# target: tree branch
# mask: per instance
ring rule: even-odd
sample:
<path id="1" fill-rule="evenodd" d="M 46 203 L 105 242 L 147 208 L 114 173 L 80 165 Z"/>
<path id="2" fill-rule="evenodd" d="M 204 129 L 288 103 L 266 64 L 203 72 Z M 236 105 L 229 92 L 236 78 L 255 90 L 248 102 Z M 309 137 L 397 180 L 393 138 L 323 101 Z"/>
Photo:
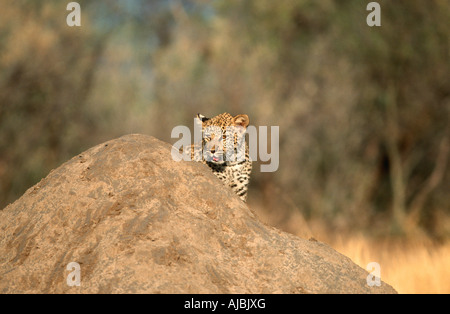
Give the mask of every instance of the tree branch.
<path id="1" fill-rule="evenodd" d="M 410 211 L 408 219 L 411 224 L 416 225 L 422 211 L 425 203 L 429 196 L 438 185 L 442 182 L 448 162 L 449 156 L 450 147 L 448 135 L 446 135 L 441 141 L 438 154 L 436 161 L 435 166 L 432 172 L 412 201 L 410 207 Z"/>

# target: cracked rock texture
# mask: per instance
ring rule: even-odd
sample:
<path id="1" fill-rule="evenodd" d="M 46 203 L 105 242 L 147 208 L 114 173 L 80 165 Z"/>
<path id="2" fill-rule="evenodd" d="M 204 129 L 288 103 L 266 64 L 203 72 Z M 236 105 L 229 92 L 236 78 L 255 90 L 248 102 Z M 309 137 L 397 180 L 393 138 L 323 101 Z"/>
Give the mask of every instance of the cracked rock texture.
<path id="1" fill-rule="evenodd" d="M 96 146 L 66 162 L 28 190 L 21 198 L 0 212 L 0 293 L 396 293 L 392 287 L 384 283 L 379 287 L 369 287 L 366 282 L 367 272 L 325 244 L 315 241 L 309 241 L 281 231 L 260 222 L 253 212 L 216 178 L 205 165 L 193 162 L 174 162 L 170 155 L 171 146 L 152 137 L 141 135 L 128 135 Z M 80 264 L 80 286 L 68 286 L 67 279 L 76 279 L 74 268 L 66 268 L 71 261 Z"/>

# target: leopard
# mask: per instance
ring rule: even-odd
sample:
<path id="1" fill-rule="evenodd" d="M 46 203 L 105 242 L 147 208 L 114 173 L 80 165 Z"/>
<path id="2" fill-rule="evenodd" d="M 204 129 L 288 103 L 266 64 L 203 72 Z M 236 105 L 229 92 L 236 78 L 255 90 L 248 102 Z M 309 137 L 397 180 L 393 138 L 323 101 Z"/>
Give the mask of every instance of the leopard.
<path id="1" fill-rule="evenodd" d="M 202 142 L 191 145 L 191 159 L 202 163 L 208 166 L 216 176 L 225 186 L 230 187 L 235 194 L 244 202 L 247 202 L 248 189 L 252 167 L 252 161 L 249 155 L 249 150 L 248 145 L 245 140 L 245 133 L 246 129 L 249 124 L 249 117 L 245 114 L 241 114 L 234 116 L 226 112 L 210 118 L 206 118 L 203 114 L 198 113 L 195 120 L 197 123 L 201 123 L 202 135 Z"/>

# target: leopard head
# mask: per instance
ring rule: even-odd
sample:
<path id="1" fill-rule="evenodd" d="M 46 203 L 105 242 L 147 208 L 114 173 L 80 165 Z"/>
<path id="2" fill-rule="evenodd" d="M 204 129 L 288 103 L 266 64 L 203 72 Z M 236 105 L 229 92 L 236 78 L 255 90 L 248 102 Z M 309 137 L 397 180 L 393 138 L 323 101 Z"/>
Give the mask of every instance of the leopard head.
<path id="1" fill-rule="evenodd" d="M 249 124 L 249 117 L 245 114 L 241 114 L 234 117 L 227 113 L 223 113 L 212 118 L 207 118 L 199 113 L 197 117 L 201 123 L 202 131 L 202 138 L 203 158 L 210 163 L 220 165 L 230 165 L 240 161 L 245 157 L 245 133 L 246 129 Z"/>

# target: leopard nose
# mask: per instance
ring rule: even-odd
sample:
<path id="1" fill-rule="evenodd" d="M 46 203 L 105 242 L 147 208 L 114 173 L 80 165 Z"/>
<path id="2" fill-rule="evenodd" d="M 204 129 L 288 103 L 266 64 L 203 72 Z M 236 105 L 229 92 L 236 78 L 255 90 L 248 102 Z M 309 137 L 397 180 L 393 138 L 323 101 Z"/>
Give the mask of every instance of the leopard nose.
<path id="1" fill-rule="evenodd" d="M 215 147 L 211 148 L 211 153 L 214 154 L 215 152 Z"/>

